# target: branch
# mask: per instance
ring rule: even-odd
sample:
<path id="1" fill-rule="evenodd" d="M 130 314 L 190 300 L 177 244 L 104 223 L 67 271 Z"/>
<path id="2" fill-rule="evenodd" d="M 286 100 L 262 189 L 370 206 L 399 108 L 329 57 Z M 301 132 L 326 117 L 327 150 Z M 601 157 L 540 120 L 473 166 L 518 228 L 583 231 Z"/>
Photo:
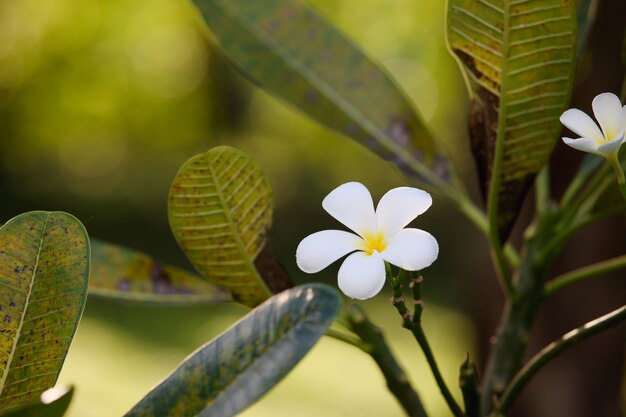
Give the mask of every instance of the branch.
<path id="1" fill-rule="evenodd" d="M 623 306 L 576 329 L 569 332 L 556 341 L 551 343 L 534 356 L 514 377 L 501 397 L 495 412 L 496 415 L 506 412 L 522 389 L 532 376 L 551 360 L 576 343 L 618 324 L 626 319 L 626 305 Z"/>
<path id="2" fill-rule="evenodd" d="M 418 395 L 411 385 L 406 374 L 397 361 L 386 342 L 380 329 L 369 320 L 364 313 L 361 308 L 353 304 L 346 304 L 344 310 L 344 314 L 347 320 L 349 328 L 366 344 L 369 353 L 381 370 L 386 380 L 389 391 L 394 395 L 409 417 L 428 417 L 426 412 Z"/>
<path id="3" fill-rule="evenodd" d="M 392 299 L 392 303 L 402 318 L 403 323 L 403 327 L 411 331 L 422 350 L 430 367 L 437 384 L 449 408 L 455 417 L 465 417 L 465 415 L 453 397 L 440 372 L 435 358 L 425 334 L 421 325 L 421 314 L 423 307 L 422 299 L 414 298 L 413 301 L 415 308 L 413 316 L 406 306 L 404 297 L 402 291 L 402 282 L 404 273 L 401 269 L 397 279 L 392 274 L 388 264 L 386 264 L 388 281 L 391 283 L 393 294 Z M 422 278 L 419 274 L 411 280 L 410 287 L 414 296 L 419 298 Z"/>
<path id="4" fill-rule="evenodd" d="M 566 287 L 577 282 L 599 275 L 621 269 L 626 267 L 626 255 L 622 255 L 614 258 L 581 268 L 559 276 L 545 284 L 544 296 L 548 297 L 553 295 L 557 292 Z"/>
<path id="5" fill-rule="evenodd" d="M 459 385 L 463 394 L 466 417 L 479 417 L 480 413 L 480 398 L 478 385 L 478 371 L 474 363 L 470 362 L 469 353 L 460 368 Z"/>

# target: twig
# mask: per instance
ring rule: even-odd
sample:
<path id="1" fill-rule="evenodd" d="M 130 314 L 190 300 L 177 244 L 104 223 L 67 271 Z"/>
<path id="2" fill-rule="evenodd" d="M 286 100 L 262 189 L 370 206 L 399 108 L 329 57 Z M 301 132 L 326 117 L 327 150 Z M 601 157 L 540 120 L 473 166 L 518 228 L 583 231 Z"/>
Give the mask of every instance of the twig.
<path id="1" fill-rule="evenodd" d="M 330 328 L 325 332 L 326 336 L 333 338 L 337 340 L 353 346 L 358 348 L 364 352 L 370 354 L 369 347 L 361 341 L 343 332 Z"/>
<path id="2" fill-rule="evenodd" d="M 405 372 L 397 361 L 386 342 L 380 328 L 373 324 L 359 307 L 353 304 L 347 304 L 344 309 L 344 316 L 346 317 L 351 330 L 367 345 L 368 352 L 377 364 L 386 379 L 388 389 L 396 398 L 409 417 L 428 417 L 421 401 L 417 393 L 412 386 Z"/>
<path id="3" fill-rule="evenodd" d="M 480 399 L 478 388 L 478 372 L 475 364 L 470 362 L 469 353 L 460 368 L 459 379 L 459 385 L 463 394 L 466 417 L 479 417 Z"/>
<path id="4" fill-rule="evenodd" d="M 568 286 L 575 283 L 592 277 L 624 268 L 626 268 L 626 255 L 620 256 L 575 270 L 559 276 L 545 284 L 544 295 L 546 298 L 555 294 L 555 293 Z"/>
<path id="5" fill-rule="evenodd" d="M 392 287 L 392 303 L 402 318 L 403 327 L 411 331 L 422 350 L 430 367 L 437 384 L 448 406 L 455 417 L 465 417 L 465 415 L 453 397 L 440 372 L 435 358 L 425 334 L 421 325 L 421 314 L 423 307 L 422 300 L 418 298 L 413 300 L 415 308 L 413 316 L 406 306 L 404 296 L 402 292 L 402 285 L 403 271 L 396 279 L 392 274 L 388 264 L 387 267 L 387 278 Z M 413 295 L 420 295 L 421 276 L 419 274 L 412 278 L 410 285 Z"/>
<path id="6" fill-rule="evenodd" d="M 626 305 L 623 306 L 576 329 L 569 332 L 556 341 L 551 343 L 534 356 L 513 378 L 498 402 L 496 409 L 496 414 L 506 412 L 517 396 L 517 395 L 534 374 L 555 357 L 571 346 L 580 341 L 588 338 L 600 332 L 616 325 L 626 319 Z"/>

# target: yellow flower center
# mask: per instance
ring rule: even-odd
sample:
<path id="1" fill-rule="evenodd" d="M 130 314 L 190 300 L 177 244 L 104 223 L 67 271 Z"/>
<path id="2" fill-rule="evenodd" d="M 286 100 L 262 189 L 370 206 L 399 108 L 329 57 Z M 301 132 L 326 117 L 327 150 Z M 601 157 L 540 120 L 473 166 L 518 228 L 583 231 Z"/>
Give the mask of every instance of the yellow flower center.
<path id="1" fill-rule="evenodd" d="M 370 233 L 364 233 L 363 235 L 364 241 L 362 247 L 363 251 L 369 256 L 375 251 L 381 253 L 387 246 L 387 242 L 385 241 L 385 237 L 383 233 L 380 232 L 376 234 Z"/>

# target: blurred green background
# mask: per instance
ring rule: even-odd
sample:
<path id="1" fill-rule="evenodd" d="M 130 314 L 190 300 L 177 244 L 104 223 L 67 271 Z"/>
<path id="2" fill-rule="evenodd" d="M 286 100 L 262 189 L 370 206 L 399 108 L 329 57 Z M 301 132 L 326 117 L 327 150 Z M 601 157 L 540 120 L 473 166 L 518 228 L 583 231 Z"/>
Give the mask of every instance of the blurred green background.
<path id="1" fill-rule="evenodd" d="M 334 284 L 337 268 L 309 277 L 297 270 L 294 260 L 295 247 L 302 238 L 316 230 L 339 226 L 321 209 L 321 200 L 333 187 L 353 179 L 369 186 L 376 200 L 390 187 L 407 184 L 395 168 L 348 139 L 327 131 L 250 85 L 227 65 L 208 41 L 184 2 L 175 0 L 52 0 L 1 0 L 0 7 L 0 131 L 2 142 L 0 179 L 2 220 L 31 209 L 65 210 L 79 216 L 92 236 L 142 249 L 169 263 L 188 266 L 167 227 L 166 206 L 168 188 L 179 166 L 189 157 L 219 144 L 235 145 L 250 154 L 268 172 L 275 195 L 276 213 L 272 237 L 277 255 L 297 282 L 324 280 Z M 241 317 L 247 309 L 236 305 L 178 308 L 161 308 L 102 304 L 90 300 L 59 381 L 78 386 L 70 417 L 100 417 L 121 415 L 187 355 Z M 385 66 L 405 88 L 428 123 L 444 140 L 457 141 L 464 125 L 465 86 L 444 44 L 444 4 L 438 0 L 416 1 L 325 1 L 312 3 Z M 330 338 L 322 341 L 286 381 L 243 415 L 248 416 L 296 415 L 300 416 L 403 415 L 371 358 Z M 452 236 L 443 236 L 447 225 L 462 222 L 439 199 L 417 225 L 437 235 L 443 248 L 439 263 L 428 274 L 425 319 L 447 378 L 454 385 L 459 365 L 468 350 L 473 350 L 472 322 L 440 303 L 453 304 L 461 295 L 448 271 L 454 250 Z M 445 406 L 414 341 L 403 330 L 384 293 L 375 301 L 364 303 L 375 322 L 387 328 L 394 348 L 400 354 L 433 415 L 444 415 Z"/>
<path id="2" fill-rule="evenodd" d="M 310 277 L 295 267 L 294 253 L 299 240 L 315 231 L 339 225 L 321 209 L 321 200 L 334 187 L 348 181 L 364 182 L 377 200 L 387 189 L 408 183 L 395 168 L 348 139 L 325 130 L 249 84 L 219 56 L 183 0 L 0 0 L 0 223 L 21 212 L 36 209 L 70 211 L 83 221 L 91 236 L 141 249 L 168 263 L 189 267 L 168 229 L 166 211 L 167 194 L 171 180 L 184 160 L 221 143 L 237 146 L 257 160 L 271 178 L 276 206 L 272 238 L 275 252 L 297 283 L 320 281 L 334 283 L 338 266 Z M 70 417 L 100 417 L 121 415 L 192 351 L 247 313 L 240 305 L 159 308 L 98 303 L 90 300 L 59 381 L 78 386 Z M 444 2 L 439 0 L 312 0 L 313 4 L 384 66 L 399 81 L 433 131 L 453 150 L 453 158 L 474 194 L 475 178 L 465 135 L 467 99 L 461 76 L 444 43 Z M 440 259 L 426 272 L 424 320 L 447 381 L 456 387 L 457 369 L 467 352 L 481 359 L 501 307 L 501 297 L 490 269 L 487 245 L 482 236 L 436 195 L 433 207 L 414 224 L 436 235 L 441 246 Z M 385 389 L 384 381 L 370 358 L 348 346 L 325 338 L 285 381 L 242 415 L 247 416 L 400 416 L 403 412 Z M 383 326 L 433 416 L 445 415 L 445 406 L 417 346 L 403 329 L 384 292 L 374 300 L 362 303 L 376 323 Z M 477 347 L 475 321 L 482 325 L 483 351 Z"/>

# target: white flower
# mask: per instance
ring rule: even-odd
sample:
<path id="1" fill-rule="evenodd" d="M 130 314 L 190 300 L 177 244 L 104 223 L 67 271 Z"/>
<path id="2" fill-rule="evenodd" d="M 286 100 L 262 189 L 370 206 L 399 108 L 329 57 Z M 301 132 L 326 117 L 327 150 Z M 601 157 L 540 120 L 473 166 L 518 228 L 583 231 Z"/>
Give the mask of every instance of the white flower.
<path id="1" fill-rule="evenodd" d="M 438 244 L 433 235 L 418 229 L 404 227 L 432 205 L 432 197 L 426 192 L 415 188 L 401 187 L 390 190 L 381 199 L 375 211 L 371 195 L 364 185 L 357 182 L 349 182 L 338 187 L 328 194 L 322 203 L 323 208 L 333 217 L 355 232 L 356 234 L 338 230 L 324 230 L 308 236 L 299 244 L 296 253 L 296 260 L 300 269 L 307 273 L 317 273 L 338 259 L 350 253 L 341 266 L 338 275 L 338 287 L 349 297 L 363 300 L 375 296 L 382 288 L 386 280 L 385 261 L 408 271 L 420 270 L 432 264 L 438 255 Z"/>
<path id="2" fill-rule="evenodd" d="M 602 130 L 598 126 L 587 114 L 577 109 L 569 109 L 560 117 L 561 123 L 581 137 L 574 139 L 563 137 L 564 143 L 578 150 L 589 152 L 602 156 L 608 159 L 616 158 L 620 147 L 623 142 L 626 129 L 626 106 L 622 107 L 619 98 L 611 93 L 602 93 L 595 97 L 592 103 L 593 112 Z"/>

